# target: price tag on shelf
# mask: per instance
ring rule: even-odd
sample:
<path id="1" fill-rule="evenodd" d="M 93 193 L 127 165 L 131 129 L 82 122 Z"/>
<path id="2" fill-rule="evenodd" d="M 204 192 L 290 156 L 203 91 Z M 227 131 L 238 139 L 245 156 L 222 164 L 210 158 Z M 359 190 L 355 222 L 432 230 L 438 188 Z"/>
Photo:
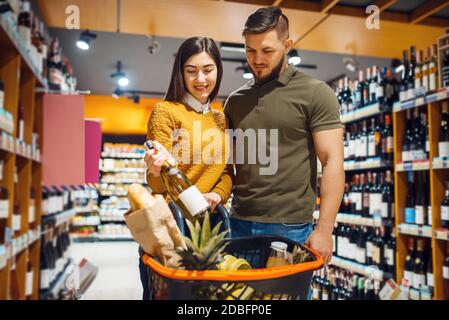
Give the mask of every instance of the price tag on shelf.
<path id="1" fill-rule="evenodd" d="M 442 100 L 446 98 L 447 98 L 448 95 L 446 90 L 441 91 L 437 92 L 437 100 Z"/>
<path id="2" fill-rule="evenodd" d="M 413 170 L 413 163 L 411 162 L 404 162 L 403 164 L 403 168 L 405 171 L 409 171 Z"/>

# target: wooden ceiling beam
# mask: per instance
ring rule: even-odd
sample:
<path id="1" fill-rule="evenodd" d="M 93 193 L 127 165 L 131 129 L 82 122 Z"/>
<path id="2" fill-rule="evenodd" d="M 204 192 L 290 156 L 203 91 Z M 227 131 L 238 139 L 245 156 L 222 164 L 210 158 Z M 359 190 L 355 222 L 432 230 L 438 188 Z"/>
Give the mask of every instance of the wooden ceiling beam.
<path id="1" fill-rule="evenodd" d="M 410 23 L 414 24 L 418 23 L 428 17 L 441 10 L 445 7 L 449 5 L 449 0 L 430 0 L 432 1 L 427 1 L 416 9 L 410 14 Z"/>
<path id="2" fill-rule="evenodd" d="M 334 7 L 335 7 L 340 0 L 323 0 L 321 3 L 321 8 L 320 12 L 322 13 L 326 13 Z"/>
<path id="3" fill-rule="evenodd" d="M 377 0 L 372 4 L 375 5 L 379 8 L 380 12 L 382 12 L 390 7 L 395 4 L 398 0 Z"/>

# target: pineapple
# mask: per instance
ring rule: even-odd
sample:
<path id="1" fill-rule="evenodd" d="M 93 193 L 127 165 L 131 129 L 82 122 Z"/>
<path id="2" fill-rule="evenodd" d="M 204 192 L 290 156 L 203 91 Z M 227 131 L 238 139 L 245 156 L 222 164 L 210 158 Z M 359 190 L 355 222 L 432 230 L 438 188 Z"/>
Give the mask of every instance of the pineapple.
<path id="1" fill-rule="evenodd" d="M 201 227 L 199 221 L 196 221 L 194 226 L 189 220 L 186 220 L 190 233 L 190 238 L 183 236 L 187 248 L 181 248 L 176 251 L 180 257 L 179 264 L 181 268 L 188 270 L 218 270 L 218 265 L 222 260 L 222 255 L 224 250 L 228 243 L 222 241 L 228 231 L 218 233 L 222 222 L 218 223 L 211 231 L 209 213 L 206 213 Z"/>

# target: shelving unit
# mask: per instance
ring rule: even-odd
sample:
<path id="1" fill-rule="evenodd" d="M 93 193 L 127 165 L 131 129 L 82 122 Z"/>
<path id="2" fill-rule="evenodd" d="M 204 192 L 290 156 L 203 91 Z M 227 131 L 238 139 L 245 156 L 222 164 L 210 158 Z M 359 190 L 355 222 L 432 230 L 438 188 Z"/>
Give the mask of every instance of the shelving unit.
<path id="1" fill-rule="evenodd" d="M 19 100 L 24 109 L 24 122 L 25 126 L 24 142 L 19 143 L 15 137 L 8 147 L 3 143 L 0 153 L 0 159 L 4 160 L 3 179 L 0 184 L 8 190 L 10 203 L 8 218 L 4 225 L 0 225 L 0 300 L 10 299 L 10 288 L 12 281 L 18 284 L 18 299 L 26 299 L 25 293 L 27 261 L 31 262 L 33 269 L 33 284 L 32 299 L 38 299 L 40 243 L 40 234 L 42 191 L 42 167 L 39 154 L 30 154 L 30 146 L 32 142 L 32 136 L 34 132 L 39 134 L 39 146 L 42 146 L 43 125 L 42 120 L 42 96 L 36 91 L 38 87 L 45 89 L 47 84 L 32 61 L 25 47 L 19 40 L 18 33 L 13 30 L 4 16 L 0 16 L 0 78 L 4 81 L 5 101 L 5 109 L 12 114 L 15 124 L 18 116 Z M 20 203 L 21 225 L 19 235 L 15 238 L 10 231 L 12 227 L 13 204 L 16 197 Z M 35 219 L 34 223 L 29 223 L 30 189 L 35 188 Z M 16 165 L 18 172 L 18 182 L 16 190 L 14 183 L 14 173 Z M 12 257 L 16 262 L 16 272 L 11 272 Z M 13 137 L 17 136 L 17 128 L 14 128 Z M 12 279 L 13 275 L 18 278 Z"/>
<path id="2" fill-rule="evenodd" d="M 438 158 L 438 144 L 441 115 L 441 101 L 449 99 L 449 88 L 444 88 L 432 94 L 402 103 L 394 108 L 393 117 L 394 139 L 394 151 L 396 167 L 395 174 L 395 205 L 396 237 L 397 241 L 396 248 L 396 266 L 397 282 L 400 283 L 404 274 L 405 260 L 407 252 L 407 237 L 423 237 L 431 239 L 432 257 L 434 277 L 434 298 L 438 300 L 449 298 L 443 287 L 442 267 L 447 239 L 443 239 L 443 233 L 437 228 L 441 225 L 440 212 L 440 206 L 443 199 L 445 190 L 444 183 L 449 177 L 448 164 L 446 160 Z M 403 137 L 405 130 L 406 117 L 404 111 L 417 107 L 427 109 L 429 128 L 430 156 L 431 160 L 405 164 L 401 163 Z M 430 182 L 430 203 L 432 214 L 432 226 L 405 225 L 405 205 L 407 189 L 407 172 L 411 170 L 423 170 L 429 172 Z"/>

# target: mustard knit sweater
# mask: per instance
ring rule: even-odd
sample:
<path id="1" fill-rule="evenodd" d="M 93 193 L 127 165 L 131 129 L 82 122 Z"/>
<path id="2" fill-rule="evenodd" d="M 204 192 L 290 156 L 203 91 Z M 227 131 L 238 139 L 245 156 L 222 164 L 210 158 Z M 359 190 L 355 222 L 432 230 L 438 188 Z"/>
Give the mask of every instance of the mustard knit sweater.
<path id="1" fill-rule="evenodd" d="M 224 114 L 211 108 L 210 112 L 203 114 L 197 112 L 187 105 L 171 102 L 164 101 L 155 106 L 149 120 L 147 138 L 151 140 L 158 140 L 171 154 L 175 146 L 181 159 L 188 159 L 187 163 L 182 162 L 178 164 L 179 168 L 202 193 L 214 192 L 220 195 L 224 204 L 227 201 L 231 193 L 232 185 L 232 178 L 224 162 L 208 164 L 201 160 L 194 163 L 194 153 L 200 151 L 213 155 L 213 150 L 206 146 L 210 145 L 212 140 L 202 139 L 198 136 L 194 137 L 194 127 L 198 128 L 201 124 L 201 130 L 200 134 L 209 129 L 219 134 L 222 141 L 222 156 L 221 160 L 223 160 L 225 155 L 225 138 L 224 140 L 225 119 Z M 147 170 L 147 181 L 153 192 L 154 193 L 165 193 L 161 178 L 155 177 Z M 188 133 L 190 148 L 190 155 L 183 154 L 184 149 L 177 146 L 178 141 L 183 141 L 183 146 L 187 141 L 185 133 Z M 196 159 L 201 159 L 201 155 L 197 154 Z M 197 143 L 201 150 L 195 147 Z"/>

